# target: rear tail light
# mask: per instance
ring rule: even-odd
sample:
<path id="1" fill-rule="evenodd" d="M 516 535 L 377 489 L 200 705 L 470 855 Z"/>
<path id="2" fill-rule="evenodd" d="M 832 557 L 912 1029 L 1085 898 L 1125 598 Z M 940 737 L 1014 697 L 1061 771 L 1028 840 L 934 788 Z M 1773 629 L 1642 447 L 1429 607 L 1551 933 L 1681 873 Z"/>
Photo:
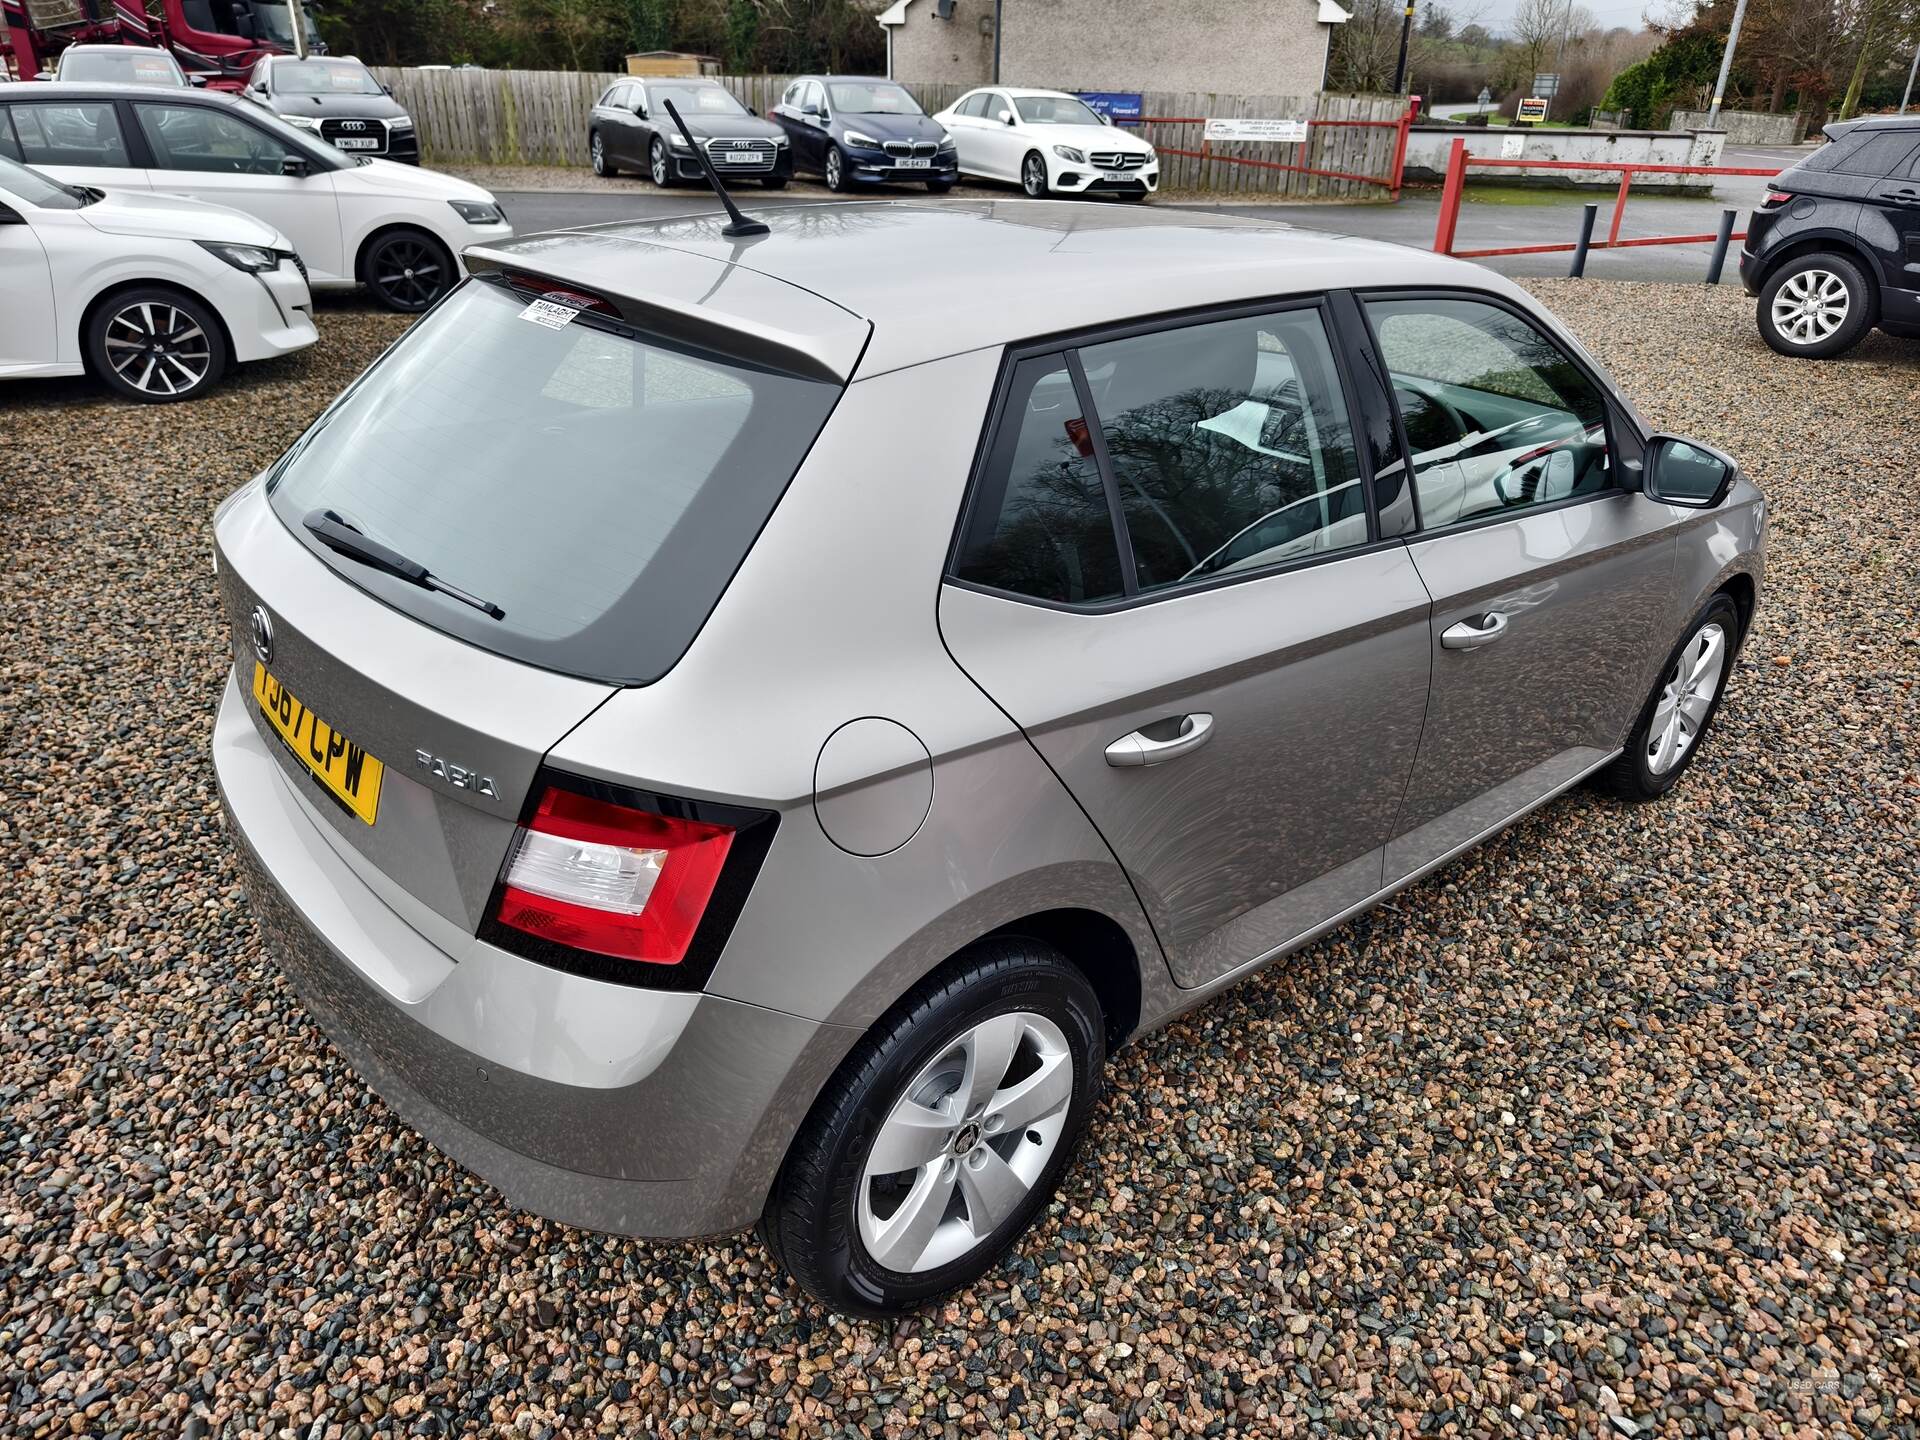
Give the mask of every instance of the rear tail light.
<path id="1" fill-rule="evenodd" d="M 714 892 L 736 833 L 733 826 L 659 814 L 549 785 L 518 837 L 508 864 L 496 913 L 498 923 L 557 945 L 644 964 L 677 965 L 684 959 Z"/>
<path id="2" fill-rule="evenodd" d="M 1762 209 L 1776 208 L 1792 201 L 1794 197 L 1791 193 L 1782 191 L 1769 189 L 1764 196 L 1762 203 Z"/>

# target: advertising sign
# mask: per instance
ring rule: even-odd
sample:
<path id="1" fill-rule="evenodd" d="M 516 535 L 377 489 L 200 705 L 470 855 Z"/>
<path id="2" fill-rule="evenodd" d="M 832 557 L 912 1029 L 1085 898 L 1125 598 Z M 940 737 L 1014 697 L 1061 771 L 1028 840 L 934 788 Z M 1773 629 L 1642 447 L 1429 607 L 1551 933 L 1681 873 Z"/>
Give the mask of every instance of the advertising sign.
<path id="1" fill-rule="evenodd" d="M 1548 112 L 1548 101 L 1544 97 L 1522 98 L 1518 103 L 1516 119 L 1523 122 L 1539 122 L 1545 120 Z"/>
<path id="2" fill-rule="evenodd" d="M 1076 92 L 1078 97 L 1090 108 L 1117 124 L 1138 124 L 1142 116 L 1142 98 L 1139 93 L 1119 92 Z"/>
<path id="3" fill-rule="evenodd" d="M 1284 144 L 1302 144 L 1308 139 L 1308 123 L 1299 119 L 1211 118 L 1205 121 L 1204 138 L 1209 142 L 1264 142 Z"/>

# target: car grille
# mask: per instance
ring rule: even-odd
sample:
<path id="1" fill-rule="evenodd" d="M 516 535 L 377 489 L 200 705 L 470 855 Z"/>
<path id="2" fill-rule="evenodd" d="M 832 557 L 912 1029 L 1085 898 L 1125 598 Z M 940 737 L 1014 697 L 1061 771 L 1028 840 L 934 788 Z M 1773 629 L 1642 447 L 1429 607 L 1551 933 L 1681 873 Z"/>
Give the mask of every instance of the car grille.
<path id="1" fill-rule="evenodd" d="M 1097 168 L 1109 170 L 1132 170 L 1142 168 L 1147 162 L 1147 156 L 1134 152 L 1091 152 L 1088 157 L 1091 165 Z"/>
<path id="2" fill-rule="evenodd" d="M 320 122 L 320 134 L 327 142 L 336 144 L 342 138 L 378 141 L 377 148 L 372 149 L 356 147 L 355 154 L 384 154 L 388 145 L 388 132 L 385 124 L 377 119 L 326 118 Z"/>
<path id="3" fill-rule="evenodd" d="M 937 142 L 927 141 L 889 141 L 882 146 L 887 154 L 900 157 L 930 157 L 936 154 L 938 147 Z"/>
<path id="4" fill-rule="evenodd" d="M 726 139 L 711 139 L 706 142 L 706 149 L 717 170 L 724 174 L 769 171 L 774 168 L 776 157 L 776 145 L 769 139 Z M 752 154 L 753 158 L 750 162 L 728 159 L 730 155 L 740 154 L 743 150 Z"/>

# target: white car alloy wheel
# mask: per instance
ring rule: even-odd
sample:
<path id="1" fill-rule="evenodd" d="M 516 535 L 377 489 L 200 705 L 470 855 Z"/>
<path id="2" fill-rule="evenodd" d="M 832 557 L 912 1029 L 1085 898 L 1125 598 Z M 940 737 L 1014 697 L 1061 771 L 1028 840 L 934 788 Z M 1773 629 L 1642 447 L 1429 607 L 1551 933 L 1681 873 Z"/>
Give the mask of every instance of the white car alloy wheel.
<path id="1" fill-rule="evenodd" d="M 1031 152 L 1024 160 L 1022 170 L 1022 184 L 1025 194 L 1030 198 L 1044 198 L 1050 193 L 1045 159 L 1036 152 Z"/>
<path id="2" fill-rule="evenodd" d="M 115 311 L 107 321 L 104 342 L 108 363 L 120 380 L 143 395 L 164 399 L 183 398 L 207 384 L 214 367 L 214 343 L 201 323 L 182 306 L 164 301 L 142 300 Z"/>
<path id="3" fill-rule="evenodd" d="M 1851 303 L 1846 282 L 1831 270 L 1811 268 L 1794 273 L 1780 286 L 1772 301 L 1772 318 L 1775 326 L 1784 337 L 1795 344 L 1814 345 L 1830 339 L 1846 321 Z"/>
<path id="4" fill-rule="evenodd" d="M 1719 623 L 1710 623 L 1702 627 L 1684 647 L 1662 688 L 1646 735 L 1647 768 L 1655 775 L 1665 775 L 1681 763 L 1701 733 L 1721 684 L 1728 652 L 1727 633 Z"/>
<path id="5" fill-rule="evenodd" d="M 935 1270 L 958 1260 L 990 1238 L 1026 1198 L 1059 1143 L 1074 1096 L 1073 1060 L 1060 1026 L 1041 1014 L 1024 1011 L 993 1016 L 967 1029 L 919 1071 L 894 1104 L 876 1134 L 861 1173 L 855 1205 L 860 1238 L 872 1260 L 889 1271 L 912 1274 Z"/>

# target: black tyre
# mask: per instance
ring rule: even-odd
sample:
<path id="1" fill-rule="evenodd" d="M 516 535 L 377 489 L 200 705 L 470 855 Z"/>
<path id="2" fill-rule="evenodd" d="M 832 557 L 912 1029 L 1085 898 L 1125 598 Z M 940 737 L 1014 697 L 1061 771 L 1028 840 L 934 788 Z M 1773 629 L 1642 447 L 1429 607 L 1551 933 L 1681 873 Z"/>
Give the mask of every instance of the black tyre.
<path id="1" fill-rule="evenodd" d="M 1036 199 L 1045 198 L 1051 193 L 1044 159 L 1036 150 L 1027 154 L 1022 163 L 1021 176 L 1022 189 L 1027 197 Z"/>
<path id="2" fill-rule="evenodd" d="M 89 319 L 84 337 L 89 365 L 94 375 L 116 394 L 142 403 L 168 403 L 197 398 L 215 386 L 228 367 L 229 353 L 224 334 L 210 307 L 195 297 L 173 288 L 154 286 L 125 291 L 100 305 Z"/>
<path id="3" fill-rule="evenodd" d="M 656 135 L 649 146 L 649 173 L 653 184 L 660 188 L 671 188 L 677 180 L 666 142 Z"/>
<path id="4" fill-rule="evenodd" d="M 1815 252 L 1787 261 L 1764 282 L 1757 299 L 1756 320 L 1762 337 L 1771 348 L 1784 355 L 1805 358 L 1832 358 L 1854 347 L 1878 319 L 1878 291 L 1852 257 L 1832 252 Z"/>
<path id="5" fill-rule="evenodd" d="M 597 177 L 614 177 L 620 173 L 608 157 L 602 135 L 596 130 L 590 135 L 590 155 L 592 171 Z"/>
<path id="6" fill-rule="evenodd" d="M 1667 793 L 1691 765 L 1721 703 L 1741 636 L 1738 606 L 1725 594 L 1716 596 L 1699 615 L 1667 659 L 1619 758 L 1596 776 L 1597 786 L 1631 803 L 1651 801 Z"/>
<path id="7" fill-rule="evenodd" d="M 849 185 L 846 170 L 845 157 L 837 145 L 829 145 L 823 164 L 824 182 L 829 190 L 836 193 L 844 193 Z"/>
<path id="8" fill-rule="evenodd" d="M 950 180 L 930 180 L 927 184 L 928 192 L 934 195 L 944 195 L 950 192 L 954 187 L 954 182 Z"/>
<path id="9" fill-rule="evenodd" d="M 875 1025 L 826 1087 L 792 1144 L 761 1218 L 760 1233 L 774 1255 L 812 1296 L 838 1311 L 869 1316 L 898 1315 L 971 1282 L 994 1265 L 1046 1206 L 1097 1101 L 1105 1059 L 1102 1009 L 1086 978 L 1053 949 L 1029 940 L 985 942 L 918 986 Z"/>
<path id="10" fill-rule="evenodd" d="M 430 307 L 459 280 L 452 257 L 436 238 L 421 230 L 401 229 L 378 235 L 361 256 L 360 277 L 375 300 L 385 309 L 402 313 L 418 313 Z"/>
<path id="11" fill-rule="evenodd" d="M 762 187 L 768 190 L 780 190 L 786 188 L 789 182 L 789 177 L 785 176 L 775 175 L 761 178 Z"/>

